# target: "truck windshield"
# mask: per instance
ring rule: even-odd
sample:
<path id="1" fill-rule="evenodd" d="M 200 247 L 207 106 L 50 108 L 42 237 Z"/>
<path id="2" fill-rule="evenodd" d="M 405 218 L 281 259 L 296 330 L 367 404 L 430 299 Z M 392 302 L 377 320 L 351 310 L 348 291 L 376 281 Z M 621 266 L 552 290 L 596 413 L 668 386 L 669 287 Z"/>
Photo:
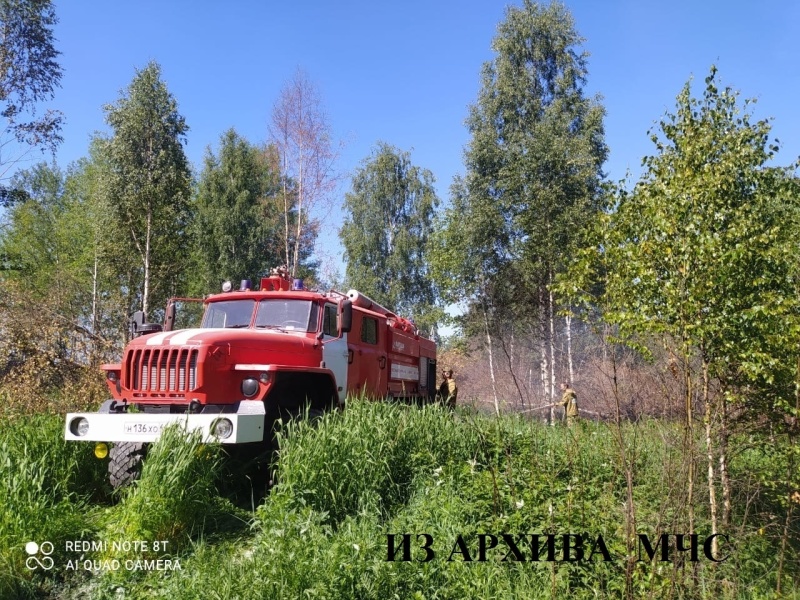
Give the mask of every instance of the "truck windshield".
<path id="1" fill-rule="evenodd" d="M 202 328 L 244 328 L 249 326 L 252 318 L 255 302 L 253 299 L 244 299 L 208 303 L 202 322 Z"/>
<path id="2" fill-rule="evenodd" d="M 318 305 L 314 302 L 306 300 L 282 299 L 276 298 L 274 299 L 264 299 L 259 302 L 255 325 L 258 328 L 272 328 L 308 332 L 317 330 Z"/>
<path id="3" fill-rule="evenodd" d="M 274 298 L 259 301 L 255 322 L 256 328 L 269 328 L 308 332 L 317 330 L 318 310 L 317 303 L 306 300 L 285 299 Z M 250 326 L 256 302 L 252 299 L 242 299 L 208 303 L 201 326 L 205 328 L 245 328 Z"/>

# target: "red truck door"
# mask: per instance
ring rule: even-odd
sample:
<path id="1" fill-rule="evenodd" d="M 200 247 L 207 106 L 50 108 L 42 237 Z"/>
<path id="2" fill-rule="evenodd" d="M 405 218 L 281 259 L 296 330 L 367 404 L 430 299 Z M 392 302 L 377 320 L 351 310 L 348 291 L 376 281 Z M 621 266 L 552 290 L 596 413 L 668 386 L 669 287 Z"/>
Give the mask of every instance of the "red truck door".
<path id="1" fill-rule="evenodd" d="M 353 362 L 348 373 L 348 379 L 354 383 L 352 389 L 356 392 L 365 391 L 368 396 L 381 397 L 387 395 L 388 387 L 385 320 L 369 314 L 364 314 L 359 311 L 354 311 L 354 320 L 350 348 L 354 352 Z"/>

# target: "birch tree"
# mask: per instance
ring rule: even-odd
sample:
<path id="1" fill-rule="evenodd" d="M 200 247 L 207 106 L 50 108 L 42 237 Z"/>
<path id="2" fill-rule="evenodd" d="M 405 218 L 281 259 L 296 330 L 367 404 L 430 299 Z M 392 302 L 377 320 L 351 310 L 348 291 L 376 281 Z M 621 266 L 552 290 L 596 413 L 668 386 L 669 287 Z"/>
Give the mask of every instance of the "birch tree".
<path id="1" fill-rule="evenodd" d="M 346 216 L 340 234 L 344 249 L 346 265 L 346 279 L 349 286 L 359 289 L 379 303 L 404 316 L 411 316 L 424 332 L 434 333 L 436 323 L 436 289 L 430 275 L 428 251 L 429 239 L 432 231 L 434 212 L 439 202 L 434 189 L 434 179 L 431 172 L 412 165 L 409 154 L 381 142 L 353 176 L 351 191 L 345 195 L 344 207 Z"/>
<path id="2" fill-rule="evenodd" d="M 34 391 L 43 394 L 85 376 L 92 378 L 98 361 L 111 359 L 114 335 L 108 316 L 119 308 L 112 303 L 116 297 L 115 282 L 104 260 L 100 241 L 104 234 L 104 211 L 91 184 L 97 179 L 89 161 L 81 160 L 64 173 L 57 168 L 43 163 L 16 173 L 11 182 L 13 188 L 24 192 L 26 199 L 9 207 L 0 228 L 0 263 L 3 273 L 0 283 L 0 307 L 4 311 L 3 326 L 6 334 L 0 348 L 1 387 L 7 386 L 5 390 L 23 390 L 26 396 Z"/>
<path id="3" fill-rule="evenodd" d="M 3 122 L 0 138 L 0 179 L 5 177 L 9 168 L 34 147 L 53 151 L 62 140 L 60 133 L 63 117 L 59 111 L 48 109 L 42 114 L 37 114 L 37 107 L 53 99 L 55 90 L 60 84 L 62 70 L 57 60 L 60 53 L 55 49 L 53 29 L 58 22 L 54 7 L 49 0 L 0 0 L 0 116 Z M 1 187 L 0 193 L 8 193 L 7 188 Z"/>
<path id="4" fill-rule="evenodd" d="M 105 147 L 110 173 L 107 189 L 109 203 L 118 223 L 120 251 L 127 255 L 137 257 L 136 268 L 131 270 L 128 285 L 131 295 L 131 309 L 138 307 L 147 315 L 153 295 L 160 301 L 178 289 L 188 258 L 184 241 L 187 233 L 191 175 L 183 146 L 188 128 L 175 100 L 162 79 L 159 64 L 152 62 L 137 73 L 116 104 L 105 105 L 106 119 L 113 132 Z"/>
<path id="5" fill-rule="evenodd" d="M 445 303 L 466 305 L 466 315 L 460 320 L 463 332 L 485 340 L 490 378 L 492 383 L 492 397 L 495 413 L 500 413 L 500 400 L 497 389 L 494 348 L 494 340 L 501 319 L 497 318 L 496 299 L 501 292 L 494 284 L 501 283 L 509 274 L 510 266 L 505 259 L 503 249 L 507 241 L 507 231 L 494 203 L 472 203 L 465 180 L 457 176 L 450 189 L 451 205 L 436 221 L 431 264 L 433 275 Z"/>
<path id="6" fill-rule="evenodd" d="M 551 400 L 555 395 L 556 359 L 553 345 L 555 309 L 549 286 L 599 205 L 601 168 L 607 154 L 602 123 L 604 112 L 598 98 L 586 98 L 587 54 L 581 50 L 582 40 L 567 9 L 560 2 L 544 6 L 525 0 L 521 6 L 509 8 L 492 44 L 496 57 L 483 66 L 481 90 L 466 122 L 472 136 L 465 153 L 467 173 L 463 180 L 463 192 L 447 215 L 446 229 L 450 230 L 462 223 L 481 223 L 481 230 L 468 226 L 464 235 L 473 235 L 463 246 L 483 249 L 485 272 L 463 272 L 475 291 L 479 275 L 492 282 L 500 278 L 503 284 L 485 286 L 479 295 L 494 289 L 494 298 L 484 298 L 482 304 L 502 308 L 503 317 L 529 323 L 528 330 L 539 338 L 543 394 Z"/>
<path id="7" fill-rule="evenodd" d="M 598 219 L 594 246 L 585 249 L 558 288 L 562 294 L 590 309 L 603 307 L 603 320 L 618 327 L 622 338 L 645 335 L 660 340 L 681 367 L 685 409 L 687 477 L 686 502 L 690 530 L 694 527 L 694 505 L 697 481 L 695 470 L 695 425 L 697 405 L 702 406 L 709 512 L 713 534 L 730 521 L 731 487 L 727 477 L 728 403 L 736 402 L 756 427 L 769 423 L 773 430 L 796 436 L 798 404 L 798 342 L 800 338 L 796 228 L 800 196 L 794 172 L 797 165 L 786 168 L 767 166 L 780 147 L 770 137 L 769 121 L 753 121 L 748 100 L 741 107 L 736 91 L 721 85 L 713 66 L 700 99 L 693 96 L 688 82 L 677 98 L 676 111 L 665 116 L 651 136 L 658 153 L 644 159 L 646 171 L 631 193 L 620 189 L 614 195 L 615 210 Z M 721 519 L 718 511 L 720 486 L 723 496 Z"/>
<path id="8" fill-rule="evenodd" d="M 282 192 L 284 224 L 282 239 L 284 260 L 291 276 L 297 275 L 304 255 L 309 255 L 317 234 L 319 212 L 325 212 L 330 206 L 330 195 L 336 183 L 334 165 L 338 155 L 333 140 L 332 130 L 318 90 L 305 72 L 298 70 L 291 81 L 286 84 L 273 108 L 269 130 L 271 143 L 277 148 L 283 173 Z"/>

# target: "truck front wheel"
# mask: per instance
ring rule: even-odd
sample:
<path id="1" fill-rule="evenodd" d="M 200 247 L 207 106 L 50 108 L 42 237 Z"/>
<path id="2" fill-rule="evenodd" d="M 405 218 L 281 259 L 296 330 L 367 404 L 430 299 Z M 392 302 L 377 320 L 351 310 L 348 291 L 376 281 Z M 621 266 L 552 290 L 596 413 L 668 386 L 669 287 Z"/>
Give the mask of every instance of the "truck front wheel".
<path id="1" fill-rule="evenodd" d="M 118 489 L 126 486 L 138 479 L 141 473 L 142 461 L 146 452 L 146 444 L 139 442 L 124 442 L 114 444 L 110 450 L 109 455 L 110 460 L 108 468 L 109 478 L 111 484 L 114 489 Z"/>

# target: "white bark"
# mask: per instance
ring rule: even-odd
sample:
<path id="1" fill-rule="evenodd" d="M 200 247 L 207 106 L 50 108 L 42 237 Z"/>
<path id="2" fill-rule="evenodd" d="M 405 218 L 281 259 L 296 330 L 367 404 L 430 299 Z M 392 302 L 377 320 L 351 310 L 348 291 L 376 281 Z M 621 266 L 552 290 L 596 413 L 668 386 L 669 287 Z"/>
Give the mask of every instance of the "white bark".
<path id="1" fill-rule="evenodd" d="M 144 314 L 146 319 L 148 314 L 149 294 L 150 270 L 150 253 L 151 239 L 152 217 L 152 212 L 149 206 L 148 207 L 146 222 L 146 232 L 144 256 L 144 282 L 142 304 Z"/>
<path id="2" fill-rule="evenodd" d="M 550 366 L 550 388 L 551 394 L 550 399 L 551 403 L 555 401 L 556 380 L 555 369 L 555 343 L 554 312 L 553 292 L 549 292 L 548 297 L 549 338 Z M 552 272 L 549 276 L 552 284 Z"/>
<path id="3" fill-rule="evenodd" d="M 99 260 L 96 246 L 95 246 L 93 270 L 92 275 L 92 298 L 91 321 L 91 332 L 93 336 L 97 336 L 98 292 L 98 264 Z M 94 357 L 97 343 L 94 337 L 91 341 L 91 347 L 92 349 L 90 353 L 91 359 L 94 360 Z"/>
<path id="4" fill-rule="evenodd" d="M 572 383 L 574 382 L 574 372 L 572 352 L 571 318 L 571 314 L 567 314 L 566 319 L 566 330 L 567 352 L 567 357 L 569 378 L 569 382 Z"/>
<path id="5" fill-rule="evenodd" d="M 499 414 L 499 402 L 496 385 L 496 378 L 494 369 L 493 346 L 487 311 L 485 305 L 482 302 L 485 330 L 489 359 L 490 375 L 492 387 L 495 411 L 498 416 Z"/>
<path id="6" fill-rule="evenodd" d="M 712 439 L 712 414 L 711 403 L 709 395 L 709 379 L 708 364 L 704 361 L 703 368 L 703 394 L 705 406 L 705 421 L 706 447 L 708 466 L 708 473 L 707 473 L 709 493 L 709 503 L 711 524 L 712 544 L 712 556 L 718 556 L 717 527 L 717 507 L 714 470 L 714 457 Z"/>
<path id="7" fill-rule="evenodd" d="M 540 366 L 540 373 L 543 397 L 546 402 L 550 402 L 551 395 L 550 382 L 548 375 L 549 369 L 547 347 L 544 303 L 544 293 L 540 289 L 539 296 L 541 309 L 539 319 Z M 549 412 L 551 424 L 555 424 L 555 407 L 551 406 Z"/>
<path id="8" fill-rule="evenodd" d="M 298 71 L 293 79 L 283 89 L 273 110 L 270 134 L 283 160 L 284 204 L 284 245 L 286 266 L 291 276 L 295 276 L 299 267 L 301 252 L 305 251 L 303 244 L 309 242 L 308 233 L 320 208 L 330 208 L 330 194 L 337 183 L 332 168 L 338 156 L 337 150 L 332 147 L 330 126 L 316 88 L 302 71 Z M 296 196 L 290 199 L 290 191 L 287 184 L 288 179 L 294 182 Z M 290 230 L 290 212 L 296 208 L 295 221 Z"/>

